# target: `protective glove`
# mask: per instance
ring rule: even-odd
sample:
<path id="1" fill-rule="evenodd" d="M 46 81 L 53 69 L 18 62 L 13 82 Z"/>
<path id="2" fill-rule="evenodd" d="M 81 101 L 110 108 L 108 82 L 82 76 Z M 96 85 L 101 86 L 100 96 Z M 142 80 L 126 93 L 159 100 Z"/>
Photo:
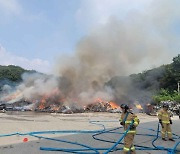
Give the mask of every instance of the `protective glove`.
<path id="1" fill-rule="evenodd" d="M 159 119 L 159 122 L 161 125 L 163 129 L 164 127 L 162 123 L 162 121 L 163 120 Z"/>
<path id="2" fill-rule="evenodd" d="M 125 125 L 125 122 L 120 122 L 121 125 Z"/>
<path id="3" fill-rule="evenodd" d="M 130 130 L 134 130 L 136 127 L 133 125 L 131 125 L 130 128 Z"/>
<path id="4" fill-rule="evenodd" d="M 172 120 L 168 120 L 170 121 L 170 124 L 172 124 Z"/>
<path id="5" fill-rule="evenodd" d="M 163 120 L 159 119 L 159 122 L 162 126 L 162 121 Z"/>

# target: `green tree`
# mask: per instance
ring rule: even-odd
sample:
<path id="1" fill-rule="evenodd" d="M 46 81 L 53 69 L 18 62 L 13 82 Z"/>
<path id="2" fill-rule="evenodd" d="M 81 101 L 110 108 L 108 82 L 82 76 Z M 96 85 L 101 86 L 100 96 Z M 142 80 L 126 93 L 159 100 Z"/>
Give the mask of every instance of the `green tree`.
<path id="1" fill-rule="evenodd" d="M 26 70 L 18 66 L 11 65 L 7 66 L 1 66 L 0 64 L 0 80 L 4 80 L 6 79 L 11 81 L 18 82 L 22 80 L 22 79 L 21 77 L 23 73 L 28 72 L 36 72 L 32 70 Z"/>

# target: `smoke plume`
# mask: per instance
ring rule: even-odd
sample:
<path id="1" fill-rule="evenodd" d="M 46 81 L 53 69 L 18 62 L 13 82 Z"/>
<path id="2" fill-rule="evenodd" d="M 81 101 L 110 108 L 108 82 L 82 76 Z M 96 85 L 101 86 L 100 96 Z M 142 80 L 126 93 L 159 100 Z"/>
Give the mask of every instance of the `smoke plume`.
<path id="1" fill-rule="evenodd" d="M 56 70 L 58 70 L 59 75 L 67 78 L 72 82 L 71 90 L 76 95 L 81 97 L 85 102 L 86 98 L 90 98 L 99 92 L 101 92 L 110 99 L 114 98 L 114 96 L 120 95 L 124 92 L 128 96 L 133 96 L 138 95 L 138 93 L 134 94 L 136 90 L 135 88 L 131 90 L 128 89 L 128 93 L 124 88 L 132 84 L 128 82 L 125 86 L 116 91 L 110 92 L 104 87 L 104 83 L 108 82 L 113 76 L 124 76 L 147 69 L 155 65 L 158 66 L 167 62 L 173 49 L 177 49 L 178 45 L 179 37 L 171 31 L 176 24 L 175 21 L 180 18 L 179 6 L 175 5 L 179 2 L 175 3 L 165 0 L 167 1 L 153 1 L 150 7 L 146 9 L 147 12 L 142 13 L 135 10 L 131 10 L 125 19 L 121 20 L 112 16 L 106 24 L 101 25 L 79 41 L 74 55 L 70 57 L 65 56 L 60 58 Z M 142 94 L 142 98 L 138 100 L 143 99 L 143 96 L 151 96 L 150 92 L 142 91 L 138 92 Z M 157 75 L 151 74 L 150 78 Z"/>

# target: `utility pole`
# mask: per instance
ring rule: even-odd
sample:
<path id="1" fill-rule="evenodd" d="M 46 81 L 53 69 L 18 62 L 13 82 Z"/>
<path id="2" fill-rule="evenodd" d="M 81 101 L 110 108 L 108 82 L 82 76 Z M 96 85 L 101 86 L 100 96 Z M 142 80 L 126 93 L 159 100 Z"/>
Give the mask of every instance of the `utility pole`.
<path id="1" fill-rule="evenodd" d="M 180 83 L 178 81 L 178 94 L 179 96 L 180 88 Z"/>

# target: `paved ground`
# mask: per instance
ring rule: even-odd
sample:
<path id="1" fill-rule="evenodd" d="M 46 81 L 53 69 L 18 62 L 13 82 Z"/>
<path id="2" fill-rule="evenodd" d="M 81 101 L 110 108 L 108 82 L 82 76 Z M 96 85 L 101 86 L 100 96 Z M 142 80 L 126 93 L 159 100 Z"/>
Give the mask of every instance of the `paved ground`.
<path id="1" fill-rule="evenodd" d="M 11 115 L 3 114 L 0 118 L 0 122 L 8 122 L 9 127 L 11 123 L 11 128 L 9 130 L 19 129 L 19 125 L 25 129 L 25 125 L 32 126 L 31 131 L 35 131 L 34 130 L 32 125 L 40 131 L 40 125 L 44 125 L 46 126 L 43 130 L 95 130 L 102 129 L 101 126 L 91 124 L 87 121 L 92 120 L 96 120 L 101 121 L 100 123 L 104 124 L 108 129 L 112 128 L 119 127 L 118 118 L 120 114 L 98 113 L 90 113 L 88 114 L 64 115 L 29 115 L 25 114 Z M 45 139 L 38 139 L 33 137 L 25 136 L 16 136 L 12 137 L 5 137 L 1 138 L 0 154 L 50 154 L 48 153 L 57 154 L 64 152 L 50 151 L 52 152 L 39 150 L 40 147 L 68 148 L 83 148 L 83 147 L 76 145 L 59 142 Z M 62 135 L 43 135 L 45 136 L 52 137 L 56 139 L 59 139 L 78 143 L 96 148 L 107 148 L 111 147 L 114 143 L 105 142 L 96 140 L 92 138 L 92 134 L 72 134 L 68 135 L 64 134 Z M 139 117 L 142 123 L 138 127 L 138 134 L 154 134 L 156 133 L 146 128 L 157 129 L 157 117 L 150 117 L 146 115 L 141 114 Z M 146 136 L 136 135 L 135 140 L 136 145 L 153 147 L 151 143 L 154 137 L 150 136 Z M 105 133 L 95 136 L 100 139 L 108 141 L 115 142 L 122 136 L 120 134 L 110 133 Z M 177 117 L 173 117 L 173 122 L 172 129 L 174 133 L 180 135 L 180 121 Z M 172 148 L 176 143 L 168 141 L 164 142 L 159 138 L 154 144 L 158 146 L 164 146 L 170 148 Z M 139 151 L 138 149 L 137 154 L 167 154 L 167 151 Z M 24 137 L 27 137 L 29 141 L 25 142 L 22 141 Z M 116 154 L 121 153 L 121 151 L 115 151 L 110 153 Z M 122 128 L 113 132 L 123 132 Z M 118 145 L 117 148 L 122 148 L 122 145 Z M 58 118 L 59 123 L 54 124 Z M 35 120 L 35 122 L 30 125 L 29 123 Z M 51 125 L 55 127 L 55 129 L 51 129 Z M 180 141 L 180 139 L 176 139 L 176 142 Z M 4 128 L 2 124 L 0 128 Z M 105 151 L 100 151 L 98 152 L 102 153 Z M 180 144 L 177 148 L 180 149 Z M 43 124 L 47 122 L 49 124 Z M 7 127 L 5 123 L 4 127 Z M 92 150 L 88 152 L 93 152 Z M 112 120 L 113 122 L 108 121 Z M 104 120 L 107 122 L 102 121 Z M 5 130 L 6 129 L 0 129 Z"/>

